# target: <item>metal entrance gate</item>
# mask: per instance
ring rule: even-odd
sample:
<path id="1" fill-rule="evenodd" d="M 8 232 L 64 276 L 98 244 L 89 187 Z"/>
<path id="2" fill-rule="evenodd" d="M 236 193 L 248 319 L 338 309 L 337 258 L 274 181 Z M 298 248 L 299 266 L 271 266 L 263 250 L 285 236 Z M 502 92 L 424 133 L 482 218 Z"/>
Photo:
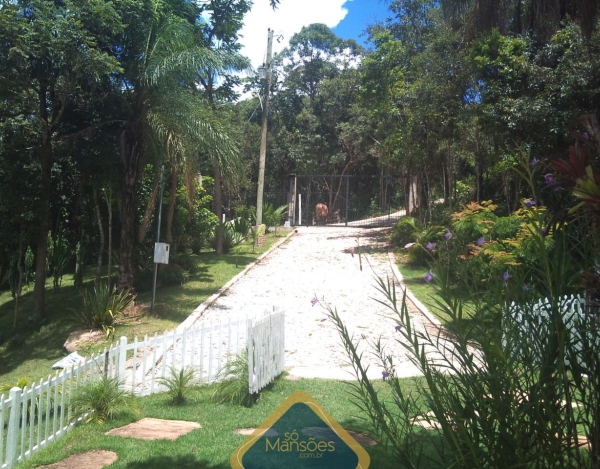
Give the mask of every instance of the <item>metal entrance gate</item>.
<path id="1" fill-rule="evenodd" d="M 357 227 L 389 226 L 394 224 L 405 215 L 405 179 L 401 177 L 379 176 L 337 175 L 291 175 L 290 180 L 288 218 L 291 225 L 325 225 Z M 316 212 L 316 204 L 323 204 L 327 206 L 327 216 L 320 216 Z"/>

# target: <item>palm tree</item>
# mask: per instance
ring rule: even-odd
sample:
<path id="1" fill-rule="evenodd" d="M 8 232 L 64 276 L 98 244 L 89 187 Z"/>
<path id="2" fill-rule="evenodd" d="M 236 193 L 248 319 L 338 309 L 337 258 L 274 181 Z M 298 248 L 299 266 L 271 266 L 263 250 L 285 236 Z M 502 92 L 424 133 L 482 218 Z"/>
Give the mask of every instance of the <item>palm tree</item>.
<path id="1" fill-rule="evenodd" d="M 128 116 L 122 120 L 119 134 L 120 152 L 124 168 L 120 194 L 121 236 L 118 288 L 124 289 L 133 287 L 133 254 L 136 237 L 137 186 L 142 171 L 152 151 L 151 142 L 157 138 L 163 155 L 167 155 L 172 163 L 198 157 L 199 153 L 210 156 L 215 161 L 227 161 L 238 152 L 235 143 L 230 139 L 222 122 L 203 102 L 194 85 L 198 70 L 209 68 L 218 71 L 233 66 L 242 66 L 246 63 L 238 54 L 212 50 L 199 44 L 196 22 L 198 10 L 195 4 L 181 0 L 151 0 L 146 7 L 136 11 L 128 11 L 125 20 L 130 26 L 123 37 L 123 45 L 117 52 L 122 62 L 123 72 L 115 84 L 118 95 L 128 110 Z"/>

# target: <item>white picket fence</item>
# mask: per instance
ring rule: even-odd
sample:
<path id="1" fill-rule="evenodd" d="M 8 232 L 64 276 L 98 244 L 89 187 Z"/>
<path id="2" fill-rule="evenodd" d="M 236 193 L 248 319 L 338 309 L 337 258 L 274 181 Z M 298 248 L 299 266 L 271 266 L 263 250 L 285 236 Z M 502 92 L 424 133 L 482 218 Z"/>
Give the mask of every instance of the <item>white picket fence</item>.
<path id="1" fill-rule="evenodd" d="M 561 315 L 564 324 L 568 333 L 568 338 L 572 353 L 578 363 L 586 367 L 585 358 L 580 356 L 584 348 L 594 347 L 600 350 L 600 337 L 597 332 L 598 328 L 595 318 L 590 316 L 587 307 L 585 297 L 578 295 L 561 297 L 556 306 Z M 542 299 L 530 306 L 528 314 L 524 314 L 523 307 L 514 303 L 511 306 L 511 315 L 515 323 L 516 328 L 520 331 L 522 339 L 535 342 L 543 339 L 547 334 L 543 333 L 550 327 L 550 321 L 553 306 L 548 299 Z M 570 366 L 569 356 L 565 356 L 565 365 Z M 521 353 L 519 343 L 513 345 L 518 348 L 517 353 Z M 541 350 L 542 346 L 533 347 L 533 350 Z M 504 345 L 506 345 L 506 339 L 504 339 Z M 535 359 L 541 360 L 540 356 Z"/>
<path id="2" fill-rule="evenodd" d="M 70 399 L 77 385 L 89 379 L 97 379 L 100 375 L 106 373 L 111 377 L 115 370 L 106 359 L 116 351 L 114 346 L 100 355 L 68 369 L 58 371 L 55 375 L 23 389 L 15 387 L 10 390 L 9 394 L 0 396 L 0 468 L 9 469 L 65 434 L 74 424 Z"/>
<path id="3" fill-rule="evenodd" d="M 36 452 L 64 435 L 75 423 L 71 404 L 71 397 L 77 386 L 87 380 L 96 379 L 103 375 L 119 380 L 127 390 L 141 396 L 164 391 L 161 379 L 169 374 L 172 368 L 176 370 L 186 369 L 193 370 L 195 381 L 207 383 L 214 382 L 220 379 L 219 371 L 237 354 L 246 348 L 249 359 L 249 391 L 255 394 L 283 371 L 284 363 L 284 310 L 273 308 L 256 317 L 245 317 L 213 324 L 203 323 L 189 330 L 169 332 L 129 343 L 125 337 L 102 353 L 68 369 L 58 371 L 55 375 L 23 389 L 13 388 L 8 395 L 0 395 L 0 469 L 10 469 Z"/>
<path id="4" fill-rule="evenodd" d="M 248 332 L 246 336 L 251 338 L 247 343 L 248 359 L 249 387 L 250 393 L 257 393 L 266 386 L 283 371 L 285 354 L 284 339 L 284 311 L 275 308 L 273 314 L 265 314 L 262 318 L 250 319 L 247 323 Z"/>

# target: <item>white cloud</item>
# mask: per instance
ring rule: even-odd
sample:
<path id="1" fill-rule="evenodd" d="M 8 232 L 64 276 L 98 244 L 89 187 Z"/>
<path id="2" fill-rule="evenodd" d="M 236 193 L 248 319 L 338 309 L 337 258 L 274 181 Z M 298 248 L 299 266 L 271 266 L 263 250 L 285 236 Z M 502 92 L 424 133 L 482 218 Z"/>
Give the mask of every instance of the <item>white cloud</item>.
<path id="1" fill-rule="evenodd" d="M 256 68 L 264 62 L 266 56 L 268 32 L 268 28 L 273 29 L 275 37 L 279 35 L 283 36 L 280 42 L 273 40 L 273 53 L 281 51 L 289 42 L 290 38 L 304 26 L 314 23 L 323 23 L 332 28 L 338 25 L 344 18 L 348 12 L 343 6 L 348 0 L 282 0 L 278 8 L 274 10 L 270 7 L 269 0 L 254 0 L 253 8 L 245 17 L 240 41 L 243 46 L 241 53 L 250 59 L 253 67 Z"/>

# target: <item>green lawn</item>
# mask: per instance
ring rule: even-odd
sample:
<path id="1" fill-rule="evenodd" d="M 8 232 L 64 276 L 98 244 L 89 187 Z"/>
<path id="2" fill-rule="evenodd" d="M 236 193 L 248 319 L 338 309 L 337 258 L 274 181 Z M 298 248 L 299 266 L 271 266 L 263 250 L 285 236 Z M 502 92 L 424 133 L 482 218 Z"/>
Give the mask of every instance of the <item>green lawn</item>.
<path id="1" fill-rule="evenodd" d="M 403 277 L 405 283 L 409 290 L 443 323 L 449 322 L 449 316 L 442 311 L 435 302 L 436 294 L 434 287 L 424 282 L 424 275 L 428 272 L 426 268 L 410 266 L 399 262 L 398 267 Z"/>
<path id="2" fill-rule="evenodd" d="M 111 467 L 118 468 L 162 469 L 166 467 L 175 468 L 213 469 L 230 468 L 229 459 L 236 448 L 246 437 L 234 433 L 235 429 L 257 427 L 290 395 L 296 391 L 308 392 L 346 429 L 368 434 L 367 425 L 359 409 L 349 402 L 348 383 L 316 379 L 302 379 L 295 381 L 279 378 L 269 390 L 263 392 L 259 403 L 250 408 L 226 404 L 214 404 L 211 398 L 214 388 L 210 385 L 190 391 L 190 399 L 182 406 L 172 406 L 166 393 L 135 399 L 140 411 L 139 415 L 124 416 L 101 425 L 93 424 L 81 425 L 18 467 L 23 469 L 56 462 L 76 453 L 93 450 L 109 450 L 117 453 L 118 459 Z M 150 441 L 104 435 L 106 431 L 145 417 L 192 421 L 200 423 L 202 427 L 174 441 L 162 440 Z M 370 455 L 372 468 L 389 469 L 395 467 L 381 446 L 366 447 Z M 374 384 L 382 393 L 386 393 L 388 388 L 380 381 Z M 403 380 L 408 391 L 414 387 L 413 380 Z"/>
<path id="3" fill-rule="evenodd" d="M 61 288 L 55 293 L 52 289 L 52 279 L 48 280 L 45 324 L 39 327 L 28 321 L 31 308 L 32 285 L 27 286 L 19 304 L 19 326 L 17 338 L 13 340 L 14 301 L 7 292 L 0 295 L 0 334 L 4 340 L 0 348 L 0 386 L 16 383 L 22 376 L 32 381 L 38 381 L 52 373 L 51 366 L 65 355 L 63 344 L 71 332 L 81 327 L 71 319 L 73 311 L 81 307 L 81 294 L 75 291 L 71 274 L 65 274 Z M 155 314 L 143 316 L 139 320 L 117 327 L 114 337 L 127 336 L 130 341 L 135 336 L 141 337 L 174 328 L 189 316 L 194 309 L 241 271 L 250 263 L 287 235 L 288 231 L 280 230 L 275 234 L 268 234 L 263 248 L 256 248 L 253 254 L 251 245 L 244 245 L 238 254 L 235 247 L 231 253 L 218 256 L 213 252 L 202 252 L 197 258 L 198 271 L 184 285 L 160 288 L 156 292 Z M 138 303 L 147 304 L 151 303 L 151 291 L 140 292 L 137 298 Z M 92 287 L 95 268 L 88 267 L 85 287 Z M 93 346 L 90 350 L 101 350 L 115 339 L 109 339 Z"/>

